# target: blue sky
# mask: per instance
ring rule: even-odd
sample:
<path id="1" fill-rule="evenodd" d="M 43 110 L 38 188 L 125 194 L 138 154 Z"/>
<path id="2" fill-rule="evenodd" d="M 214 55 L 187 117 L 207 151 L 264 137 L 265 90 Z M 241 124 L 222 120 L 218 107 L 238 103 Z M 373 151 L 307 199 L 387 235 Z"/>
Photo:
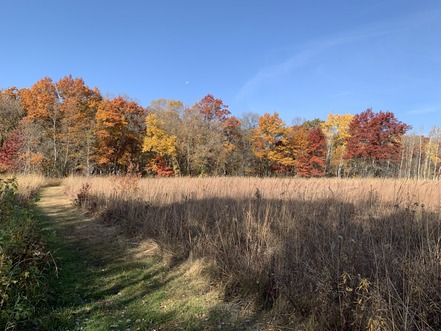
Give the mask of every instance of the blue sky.
<path id="1" fill-rule="evenodd" d="M 302 1 L 290 0 L 225 0 L 221 1 L 179 0 L 78 0 L 74 1 L 26 0 L 0 0 L 1 51 L 0 56 L 0 87 L 29 87 L 45 75 L 55 80 L 68 75 L 82 77 L 90 87 L 98 87 L 104 95 L 127 95 L 146 107 L 152 100 L 160 98 L 179 99 L 189 106 L 209 93 L 222 99 L 236 117 L 248 112 L 260 114 L 278 112 L 289 126 L 295 118 L 325 118 L 330 113 L 359 113 L 370 107 L 375 111 L 391 111 L 402 121 L 413 126 L 415 131 L 429 131 L 432 125 L 441 125 L 441 2 L 436 0 L 419 1 L 397 0 L 366 1 L 318 0 Z"/>

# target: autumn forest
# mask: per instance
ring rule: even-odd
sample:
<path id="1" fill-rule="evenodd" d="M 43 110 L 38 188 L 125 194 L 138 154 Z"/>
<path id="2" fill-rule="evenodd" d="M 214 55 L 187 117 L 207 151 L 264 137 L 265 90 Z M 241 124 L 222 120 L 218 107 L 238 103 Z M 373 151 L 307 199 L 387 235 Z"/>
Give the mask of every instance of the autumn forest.
<path id="1" fill-rule="evenodd" d="M 441 175 L 441 127 L 434 126 L 427 136 L 410 133 L 411 127 L 397 119 L 393 113 L 367 109 L 355 115 L 330 113 L 326 119 L 299 121 L 289 127 L 276 113 L 261 115 L 246 113 L 240 118 L 235 117 L 221 99 L 209 94 L 190 107 L 177 100 L 157 99 L 145 108 L 127 97 L 104 98 L 98 88 L 89 88 L 82 79 L 67 76 L 56 82 L 46 76 L 29 88 L 19 89 L 12 87 L 0 91 L 0 172 L 37 173 L 53 177 L 61 177 L 73 174 L 120 174 L 135 171 L 154 176 L 253 176 L 344 177 L 388 177 L 438 179 Z"/>

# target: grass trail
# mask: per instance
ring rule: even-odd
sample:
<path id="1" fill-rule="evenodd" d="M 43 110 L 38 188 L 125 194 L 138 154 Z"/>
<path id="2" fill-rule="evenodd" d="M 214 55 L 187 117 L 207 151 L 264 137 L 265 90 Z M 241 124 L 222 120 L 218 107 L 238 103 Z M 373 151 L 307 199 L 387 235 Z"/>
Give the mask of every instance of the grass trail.
<path id="1" fill-rule="evenodd" d="M 152 242 L 129 241 L 118 234 L 115 228 L 106 227 L 81 213 L 64 194 L 62 186 L 52 186 L 41 189 L 38 206 L 44 226 L 49 229 L 49 246 L 57 260 L 58 277 L 54 277 L 51 285 L 52 293 L 51 310 L 41 318 L 42 329 L 55 330 L 207 330 L 217 329 L 228 330 L 265 329 L 256 324 L 255 316 L 244 313 L 245 309 L 233 309 L 219 299 L 219 291 L 203 277 L 203 267 L 197 262 L 172 268 L 159 257 L 158 247 Z"/>

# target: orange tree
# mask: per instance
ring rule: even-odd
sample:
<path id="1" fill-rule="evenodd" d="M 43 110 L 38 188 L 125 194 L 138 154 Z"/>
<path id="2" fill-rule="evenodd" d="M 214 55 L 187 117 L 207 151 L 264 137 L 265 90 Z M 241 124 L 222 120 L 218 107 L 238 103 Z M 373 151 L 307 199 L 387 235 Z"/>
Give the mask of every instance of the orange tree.
<path id="1" fill-rule="evenodd" d="M 279 170 L 282 165 L 285 158 L 285 149 L 288 130 L 284 121 L 280 118 L 278 112 L 271 115 L 266 113 L 260 117 L 258 121 L 258 126 L 253 131 L 251 138 L 253 142 L 253 151 L 256 157 L 261 160 L 260 167 L 257 174 L 264 175 L 270 175 L 276 173 L 278 168 Z M 285 164 L 287 163 L 285 159 Z"/>
<path id="2" fill-rule="evenodd" d="M 90 173 L 93 168 L 92 159 L 93 147 L 95 143 L 95 134 L 96 122 L 95 115 L 102 100 L 102 96 L 97 88 L 91 89 L 87 86 L 81 78 L 77 78 L 73 79 L 72 76 L 66 76 L 57 82 L 56 85 L 60 100 L 60 109 L 62 114 L 61 123 L 61 139 L 62 145 L 61 154 L 62 163 L 61 168 L 64 175 L 74 170 L 86 173 Z"/>
<path id="3" fill-rule="evenodd" d="M 100 105 L 96 114 L 96 134 L 97 142 L 94 157 L 99 169 L 107 173 L 111 173 L 126 172 L 129 166 L 133 165 L 139 168 L 143 166 L 142 153 L 142 148 L 145 129 L 145 110 L 135 102 L 127 100 L 120 96 L 110 100 L 104 100 Z"/>
<path id="4" fill-rule="evenodd" d="M 40 169 L 47 175 L 56 176 L 60 176 L 60 170 L 59 166 L 61 142 L 61 114 L 58 101 L 58 93 L 52 79 L 46 77 L 36 82 L 30 89 L 21 89 L 19 92 L 20 103 L 25 111 L 26 115 L 22 122 L 26 138 L 30 143 L 26 145 L 27 149 L 24 153 L 26 159 L 25 163 L 30 164 Z M 38 159 L 38 164 L 35 163 Z"/>

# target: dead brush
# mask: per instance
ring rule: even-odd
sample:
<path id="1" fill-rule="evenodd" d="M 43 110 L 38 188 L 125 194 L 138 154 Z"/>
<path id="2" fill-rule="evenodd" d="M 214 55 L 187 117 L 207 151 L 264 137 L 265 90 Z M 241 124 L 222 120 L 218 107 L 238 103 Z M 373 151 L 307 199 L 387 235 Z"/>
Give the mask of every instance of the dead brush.
<path id="1" fill-rule="evenodd" d="M 83 206 L 87 205 L 88 200 L 90 196 L 91 183 L 84 183 L 81 188 L 76 195 L 74 202 L 75 205 L 79 207 L 83 207 Z"/>
<path id="2" fill-rule="evenodd" d="M 113 189 L 116 194 L 121 194 L 128 197 L 133 198 L 133 196 L 137 194 L 139 190 L 139 182 L 141 178 L 141 173 L 136 165 L 130 164 L 127 173 L 123 175 L 114 175 L 110 177 L 114 184 Z"/>

